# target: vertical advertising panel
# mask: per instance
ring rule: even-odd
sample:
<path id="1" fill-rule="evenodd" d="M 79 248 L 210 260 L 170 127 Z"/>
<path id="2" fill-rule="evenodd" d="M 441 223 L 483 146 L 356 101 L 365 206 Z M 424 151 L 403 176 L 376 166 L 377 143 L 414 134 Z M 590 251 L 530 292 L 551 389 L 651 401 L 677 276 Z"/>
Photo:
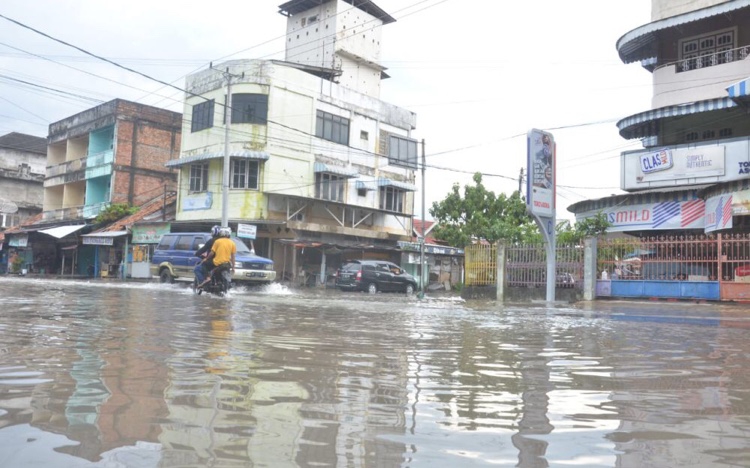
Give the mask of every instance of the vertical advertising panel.
<path id="1" fill-rule="evenodd" d="M 552 135 L 541 130 L 533 129 L 528 132 L 527 143 L 527 193 L 526 200 L 528 209 L 531 214 L 541 217 L 553 217 L 555 213 L 555 170 L 556 164 L 555 143 Z"/>

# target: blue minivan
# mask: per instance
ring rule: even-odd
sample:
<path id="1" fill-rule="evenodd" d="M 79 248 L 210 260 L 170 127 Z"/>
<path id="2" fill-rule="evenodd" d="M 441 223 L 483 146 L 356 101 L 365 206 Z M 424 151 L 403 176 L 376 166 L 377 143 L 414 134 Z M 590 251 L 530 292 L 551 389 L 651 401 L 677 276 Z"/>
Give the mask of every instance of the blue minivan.
<path id="1" fill-rule="evenodd" d="M 151 277 L 158 277 L 162 283 L 171 283 L 175 281 L 192 281 L 194 277 L 194 267 L 201 260 L 193 254 L 211 238 L 210 233 L 194 232 L 164 234 L 154 252 L 151 262 Z M 231 281 L 239 283 L 264 284 L 273 282 L 276 277 L 273 260 L 255 255 L 239 238 L 232 238 L 237 247 L 235 262 L 235 270 Z"/>

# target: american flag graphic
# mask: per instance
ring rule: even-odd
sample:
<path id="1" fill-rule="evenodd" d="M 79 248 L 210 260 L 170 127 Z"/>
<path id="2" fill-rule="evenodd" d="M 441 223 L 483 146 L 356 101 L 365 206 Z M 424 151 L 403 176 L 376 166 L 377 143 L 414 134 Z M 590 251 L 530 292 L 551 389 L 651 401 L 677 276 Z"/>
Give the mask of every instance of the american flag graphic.
<path id="1" fill-rule="evenodd" d="M 732 218 L 732 197 L 731 194 L 724 203 L 722 208 L 721 225 L 723 227 L 727 227 L 727 225 Z M 717 224 L 719 219 L 718 212 L 717 214 Z M 721 198 L 719 206 L 721 207 Z"/>
<path id="2" fill-rule="evenodd" d="M 681 207 L 681 227 L 685 228 L 697 220 L 703 218 L 705 214 L 705 204 L 703 200 L 700 199 L 682 203 Z"/>
<path id="3" fill-rule="evenodd" d="M 671 202 L 665 202 L 657 204 L 653 209 L 653 227 L 655 228 L 665 223 L 676 216 L 680 215 L 680 206 L 679 202 L 673 201 Z"/>
<path id="4" fill-rule="evenodd" d="M 723 197 L 720 197 L 715 209 L 714 210 L 714 221 L 711 225 L 717 229 L 721 229 L 723 224 L 722 220 L 723 204 Z M 712 226 L 707 226 L 710 227 Z"/>

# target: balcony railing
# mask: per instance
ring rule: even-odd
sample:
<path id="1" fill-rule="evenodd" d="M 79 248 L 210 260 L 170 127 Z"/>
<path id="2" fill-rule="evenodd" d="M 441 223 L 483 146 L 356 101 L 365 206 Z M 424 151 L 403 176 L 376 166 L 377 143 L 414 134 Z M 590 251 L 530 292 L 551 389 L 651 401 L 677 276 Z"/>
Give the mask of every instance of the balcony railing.
<path id="1" fill-rule="evenodd" d="M 686 58 L 676 62 L 672 62 L 662 65 L 662 67 L 666 66 L 675 65 L 677 73 L 700 69 L 729 63 L 746 59 L 750 53 L 750 46 L 743 46 L 738 48 L 720 51 L 708 54 Z"/>
<path id="2" fill-rule="evenodd" d="M 46 168 L 46 178 L 50 178 L 61 175 L 66 173 L 75 172 L 86 168 L 86 158 L 81 158 L 51 166 Z"/>
<path id="3" fill-rule="evenodd" d="M 44 211 L 42 216 L 44 221 L 54 221 L 73 220 L 90 219 L 94 218 L 102 211 L 110 205 L 109 201 L 95 204 L 86 206 L 78 206 L 53 210 Z"/>
<path id="4" fill-rule="evenodd" d="M 113 163 L 113 151 L 112 149 L 89 155 L 86 159 L 86 167 L 91 168 L 102 165 L 109 164 Z"/>

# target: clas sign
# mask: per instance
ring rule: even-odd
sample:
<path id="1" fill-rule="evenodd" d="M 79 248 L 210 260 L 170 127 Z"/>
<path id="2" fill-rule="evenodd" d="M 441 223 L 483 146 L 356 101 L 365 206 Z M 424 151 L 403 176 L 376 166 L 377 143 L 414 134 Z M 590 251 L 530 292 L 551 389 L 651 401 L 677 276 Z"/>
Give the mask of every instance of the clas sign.
<path id="1" fill-rule="evenodd" d="M 642 172 L 645 174 L 651 173 L 668 169 L 673 167 L 674 162 L 673 160 L 672 151 L 668 149 L 661 149 L 661 150 L 640 155 L 640 164 Z"/>

